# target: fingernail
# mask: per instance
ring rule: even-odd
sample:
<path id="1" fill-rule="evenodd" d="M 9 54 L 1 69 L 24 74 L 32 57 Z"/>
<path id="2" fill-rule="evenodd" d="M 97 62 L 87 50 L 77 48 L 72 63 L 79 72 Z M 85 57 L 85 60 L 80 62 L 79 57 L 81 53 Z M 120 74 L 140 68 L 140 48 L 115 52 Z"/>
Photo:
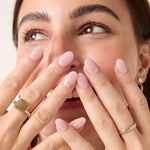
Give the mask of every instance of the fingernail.
<path id="1" fill-rule="evenodd" d="M 65 53 L 60 57 L 58 62 L 61 67 L 66 67 L 71 64 L 72 60 L 73 62 L 74 54 L 70 51 L 69 51 Z"/>
<path id="2" fill-rule="evenodd" d="M 75 120 L 73 124 L 73 127 L 77 130 L 81 129 L 85 124 L 86 123 L 86 119 L 83 117 L 80 118 Z"/>
<path id="3" fill-rule="evenodd" d="M 98 73 L 100 69 L 99 68 L 93 60 L 89 58 L 88 57 L 85 61 L 85 66 L 88 72 L 92 74 L 94 74 Z"/>
<path id="4" fill-rule="evenodd" d="M 35 49 L 31 52 L 30 57 L 32 60 L 36 61 L 40 59 L 43 55 L 44 48 L 40 46 L 39 46 L 35 48 L 33 48 Z"/>
<path id="5" fill-rule="evenodd" d="M 68 128 L 68 123 L 63 120 L 59 118 L 57 119 L 56 119 L 55 123 L 57 128 L 61 131 L 66 131 Z"/>
<path id="6" fill-rule="evenodd" d="M 88 88 L 89 86 L 89 84 L 87 79 L 83 73 L 79 73 L 78 76 L 77 82 L 79 86 L 80 87 L 84 89 Z"/>
<path id="7" fill-rule="evenodd" d="M 64 86 L 68 88 L 69 88 L 73 87 L 76 82 L 77 78 L 77 73 L 74 71 L 71 72 L 67 75 L 64 77 L 63 82 Z"/>
<path id="8" fill-rule="evenodd" d="M 125 63 L 122 59 L 118 58 L 120 59 L 117 59 L 116 64 L 116 66 L 119 71 L 119 72 L 124 74 L 128 72 L 128 71 L 127 67 Z"/>

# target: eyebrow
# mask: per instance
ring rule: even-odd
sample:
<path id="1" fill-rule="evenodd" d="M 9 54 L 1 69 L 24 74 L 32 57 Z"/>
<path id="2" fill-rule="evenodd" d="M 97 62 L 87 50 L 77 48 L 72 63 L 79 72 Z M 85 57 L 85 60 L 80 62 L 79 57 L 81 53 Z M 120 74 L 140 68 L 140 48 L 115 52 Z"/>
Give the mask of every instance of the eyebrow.
<path id="1" fill-rule="evenodd" d="M 78 8 L 74 10 L 70 13 L 70 18 L 73 19 L 80 17 L 84 15 L 87 15 L 94 12 L 103 12 L 107 13 L 112 16 L 117 20 L 120 21 L 119 17 L 116 14 L 116 13 L 109 8 L 103 5 L 95 4 L 96 5 L 91 5 L 81 6 Z M 49 23 L 51 19 L 49 18 L 51 18 L 47 13 L 43 12 L 32 12 L 30 13 L 25 15 L 20 22 L 19 27 L 20 29 L 21 27 L 24 23 L 25 23 L 29 21 L 40 21 L 47 22 Z"/>
<path id="2" fill-rule="evenodd" d="M 72 12 L 71 17 L 71 18 L 75 18 L 85 15 L 89 14 L 93 12 L 103 12 L 107 13 L 112 16 L 119 21 L 121 20 L 119 18 L 114 11 L 107 7 L 103 5 L 96 4 L 94 5 L 90 5 L 82 6 Z"/>
<path id="3" fill-rule="evenodd" d="M 20 22 L 19 27 L 19 28 L 25 23 L 29 21 L 37 21 L 50 22 L 50 18 L 48 14 L 44 12 L 33 12 L 31 13 L 30 13 L 24 16 Z"/>

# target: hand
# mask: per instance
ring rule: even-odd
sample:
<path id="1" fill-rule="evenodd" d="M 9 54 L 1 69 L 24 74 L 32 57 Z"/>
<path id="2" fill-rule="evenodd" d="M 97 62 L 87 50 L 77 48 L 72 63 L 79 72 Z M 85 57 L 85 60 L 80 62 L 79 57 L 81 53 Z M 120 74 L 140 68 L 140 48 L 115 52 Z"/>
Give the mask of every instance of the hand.
<path id="1" fill-rule="evenodd" d="M 92 123 L 103 143 L 104 143 L 105 149 L 110 150 L 148 150 L 150 146 L 150 132 L 149 128 L 150 122 L 150 115 L 146 99 L 142 93 L 133 79 L 125 64 L 122 60 L 118 59 L 114 68 L 116 76 L 121 86 L 124 93 L 124 97 L 128 104 L 130 109 L 128 111 L 127 106 L 122 97 L 109 81 L 98 67 L 90 58 L 85 61 L 84 71 L 87 77 L 87 79 L 83 73 L 79 73 L 78 78 L 78 85 L 76 88 L 86 111 Z M 82 149 L 91 150 L 96 149 L 82 137 L 70 126 L 63 132 L 56 123 L 57 129 L 60 134 L 67 144 L 74 150 Z M 119 130 L 127 129 L 131 125 L 135 122 L 136 122 L 138 127 L 129 132 L 121 135 L 119 134 Z M 92 86 L 92 88 L 88 82 L 88 79 Z"/>
<path id="2" fill-rule="evenodd" d="M 30 55 L 23 58 L 21 62 L 17 64 L 15 68 L 5 79 L 0 87 L 0 125 L 1 129 L 0 134 L 0 149 L 5 150 L 26 150 L 30 144 L 33 139 L 41 130 L 51 119 L 51 118 L 57 111 L 61 106 L 65 100 L 72 92 L 73 88 L 74 89 L 77 77 L 77 72 L 72 72 L 65 76 L 52 93 L 47 99 L 38 109 L 36 108 L 43 99 L 45 98 L 50 89 L 52 89 L 60 77 L 69 69 L 72 64 L 73 59 L 73 55 L 71 52 L 67 52 L 62 56 L 49 65 L 44 71 L 40 73 L 34 81 L 25 89 L 21 93 L 21 98 L 27 101 L 30 105 L 29 112 L 32 112 L 37 109 L 30 119 L 24 124 L 22 123 L 27 119 L 27 115 L 20 113 L 15 107 L 8 112 L 7 111 L 8 107 L 26 82 L 31 74 L 39 64 L 43 54 L 43 47 L 36 47 Z M 67 60 L 66 57 L 70 57 Z"/>
<path id="3" fill-rule="evenodd" d="M 64 143 L 65 145 L 63 138 L 58 134 L 60 133 L 56 132 L 55 133 L 49 136 L 34 148 L 31 150 L 56 150 L 63 146 L 64 146 Z M 82 117 L 74 120 L 70 123 L 69 122 L 69 126 L 70 126 L 75 130 L 78 132 L 80 132 L 83 128 L 86 122 L 86 119 Z M 56 124 L 60 125 L 58 126 L 62 128 L 62 130 L 66 130 L 67 127 L 68 129 L 68 123 L 60 119 L 57 119 L 56 122 Z"/>

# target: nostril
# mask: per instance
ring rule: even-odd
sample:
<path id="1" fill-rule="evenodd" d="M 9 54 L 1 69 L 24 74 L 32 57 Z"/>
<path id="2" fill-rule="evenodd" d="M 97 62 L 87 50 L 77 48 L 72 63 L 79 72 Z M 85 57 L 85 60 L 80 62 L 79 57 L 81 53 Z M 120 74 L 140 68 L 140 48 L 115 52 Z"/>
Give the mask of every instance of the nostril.
<path id="1" fill-rule="evenodd" d="M 80 67 L 81 63 L 79 62 L 80 61 L 75 58 L 73 61 L 73 65 L 72 63 L 71 68 L 76 68 Z"/>
<path id="2" fill-rule="evenodd" d="M 71 65 L 71 68 L 75 68 L 75 66 L 73 65 Z"/>

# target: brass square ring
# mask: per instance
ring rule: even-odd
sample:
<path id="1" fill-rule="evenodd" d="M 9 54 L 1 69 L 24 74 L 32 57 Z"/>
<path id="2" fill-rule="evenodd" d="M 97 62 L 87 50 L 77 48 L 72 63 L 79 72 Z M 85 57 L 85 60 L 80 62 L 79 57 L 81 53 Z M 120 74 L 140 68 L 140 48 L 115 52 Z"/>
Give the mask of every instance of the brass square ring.
<path id="1" fill-rule="evenodd" d="M 14 102 L 14 105 L 16 109 L 22 113 L 26 114 L 30 119 L 31 115 L 28 110 L 30 107 L 30 106 L 25 100 L 21 98 L 22 99 L 20 99 L 16 102 Z"/>

